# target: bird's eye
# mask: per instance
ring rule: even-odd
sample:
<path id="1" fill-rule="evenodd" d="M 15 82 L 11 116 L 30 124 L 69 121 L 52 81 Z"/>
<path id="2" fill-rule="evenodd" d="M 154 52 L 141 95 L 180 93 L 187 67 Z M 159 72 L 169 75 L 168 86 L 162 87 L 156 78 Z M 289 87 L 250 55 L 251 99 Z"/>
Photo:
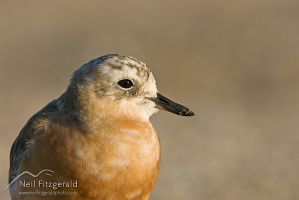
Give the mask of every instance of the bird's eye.
<path id="1" fill-rule="evenodd" d="M 118 85 L 122 87 L 123 88 L 128 89 L 132 87 L 133 86 L 133 82 L 131 80 L 127 79 L 123 79 L 123 80 L 118 81 Z"/>

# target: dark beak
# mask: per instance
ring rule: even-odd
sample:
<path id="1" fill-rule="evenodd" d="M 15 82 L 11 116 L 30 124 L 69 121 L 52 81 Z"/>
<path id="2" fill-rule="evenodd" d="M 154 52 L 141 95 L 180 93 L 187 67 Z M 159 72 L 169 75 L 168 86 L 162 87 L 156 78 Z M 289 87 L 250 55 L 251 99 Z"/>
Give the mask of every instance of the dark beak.
<path id="1" fill-rule="evenodd" d="M 157 108 L 171 112 L 178 115 L 185 116 L 194 116 L 195 114 L 186 107 L 175 102 L 165 97 L 158 93 L 156 98 L 151 98 L 151 100 L 155 102 L 157 107 Z"/>

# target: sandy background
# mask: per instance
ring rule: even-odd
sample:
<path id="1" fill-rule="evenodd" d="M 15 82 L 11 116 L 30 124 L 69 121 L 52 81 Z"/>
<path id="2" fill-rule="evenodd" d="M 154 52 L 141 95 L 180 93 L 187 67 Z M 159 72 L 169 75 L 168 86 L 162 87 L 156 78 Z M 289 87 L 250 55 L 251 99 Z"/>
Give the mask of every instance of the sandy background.
<path id="1" fill-rule="evenodd" d="M 65 89 L 71 74 L 75 69 L 92 58 L 107 53 L 118 53 L 133 56 L 147 63 L 154 73 L 161 93 L 190 107 L 197 115 L 192 118 L 183 118 L 167 113 L 161 113 L 152 117 L 152 121 L 162 141 L 162 168 L 159 182 L 152 196 L 152 200 L 179 200 L 183 199 L 226 200 L 292 200 L 299 199 L 299 90 L 299 2 L 291 0 L 271 1 L 260 0 L 244 1 L 178 1 L 75 1 L 46 1 L 27 0 L 17 2 L 1 1 L 0 14 L 0 188 L 6 187 L 9 164 L 8 160 L 10 147 L 21 128 L 29 118 L 49 101 L 59 96 Z M 8 199 L 8 192 L 0 192 L 0 199 Z"/>

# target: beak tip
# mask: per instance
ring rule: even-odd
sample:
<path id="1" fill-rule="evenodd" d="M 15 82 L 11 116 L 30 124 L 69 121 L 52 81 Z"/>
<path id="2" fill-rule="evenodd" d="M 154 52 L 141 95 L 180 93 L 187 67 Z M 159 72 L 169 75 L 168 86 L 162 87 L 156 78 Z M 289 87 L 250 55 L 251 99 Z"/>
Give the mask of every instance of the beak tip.
<path id="1" fill-rule="evenodd" d="M 184 110 L 180 112 L 179 111 L 179 115 L 184 116 L 194 116 L 195 114 L 195 113 L 189 110 Z"/>

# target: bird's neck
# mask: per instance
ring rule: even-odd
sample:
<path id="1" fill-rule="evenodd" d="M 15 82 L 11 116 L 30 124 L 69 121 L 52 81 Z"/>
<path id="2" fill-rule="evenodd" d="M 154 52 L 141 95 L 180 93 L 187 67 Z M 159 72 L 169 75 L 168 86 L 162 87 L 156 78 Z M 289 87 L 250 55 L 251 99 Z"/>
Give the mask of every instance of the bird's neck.
<path id="1" fill-rule="evenodd" d="M 148 118 L 139 116 L 140 113 L 134 113 L 126 112 L 125 110 L 130 108 L 124 108 L 119 105 L 120 104 L 112 100 L 104 98 L 99 98 L 96 94 L 92 85 L 88 87 L 88 86 L 81 87 L 80 84 L 76 86 L 69 86 L 65 93 L 58 99 L 60 111 L 64 113 L 68 119 L 74 120 L 78 122 L 80 127 L 87 132 L 92 132 L 96 131 L 104 125 L 109 123 L 113 125 L 118 121 L 122 121 L 141 122 L 150 123 Z"/>

